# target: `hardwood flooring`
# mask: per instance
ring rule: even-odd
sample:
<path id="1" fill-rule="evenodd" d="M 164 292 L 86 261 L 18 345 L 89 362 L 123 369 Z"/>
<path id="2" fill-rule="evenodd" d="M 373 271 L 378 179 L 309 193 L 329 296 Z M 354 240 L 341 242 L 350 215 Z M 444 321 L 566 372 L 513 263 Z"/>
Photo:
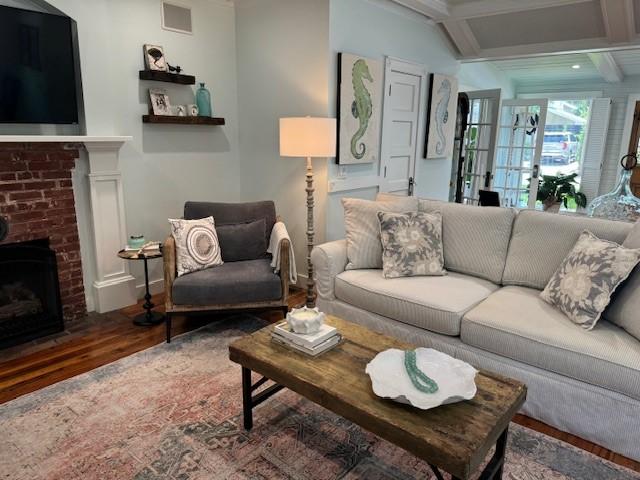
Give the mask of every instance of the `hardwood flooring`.
<path id="1" fill-rule="evenodd" d="M 68 378 L 78 375 L 150 347 L 165 342 L 164 324 L 151 327 L 140 327 L 133 325 L 132 319 L 143 310 L 140 303 L 122 310 L 105 314 L 90 314 L 83 321 L 75 322 L 65 332 L 0 351 L 0 404 Z M 541 422 L 521 415 L 516 415 L 515 422 L 568 443 L 616 463 L 640 472 L 640 463 L 573 435 L 558 430 Z M 198 328 L 211 322 L 224 318 L 227 314 L 223 313 L 189 317 L 177 316 L 173 318 L 173 334 L 178 335 Z M 272 322 L 282 319 L 282 313 L 274 310 L 254 312 L 258 316 Z M 290 297 L 290 307 L 303 304 L 305 300 L 305 291 L 295 289 Z M 162 311 L 162 295 L 153 298 L 157 311 Z"/>

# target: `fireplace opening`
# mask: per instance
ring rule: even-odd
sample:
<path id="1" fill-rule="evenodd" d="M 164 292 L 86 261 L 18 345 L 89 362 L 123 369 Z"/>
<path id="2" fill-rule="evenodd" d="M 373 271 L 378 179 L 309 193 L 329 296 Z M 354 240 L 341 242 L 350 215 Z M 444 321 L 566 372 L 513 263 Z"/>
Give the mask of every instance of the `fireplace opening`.
<path id="1" fill-rule="evenodd" d="M 0 348 L 16 345 L 43 336 L 62 331 L 64 326 L 56 257 L 55 252 L 50 248 L 48 238 L 24 242 L 0 245 Z"/>

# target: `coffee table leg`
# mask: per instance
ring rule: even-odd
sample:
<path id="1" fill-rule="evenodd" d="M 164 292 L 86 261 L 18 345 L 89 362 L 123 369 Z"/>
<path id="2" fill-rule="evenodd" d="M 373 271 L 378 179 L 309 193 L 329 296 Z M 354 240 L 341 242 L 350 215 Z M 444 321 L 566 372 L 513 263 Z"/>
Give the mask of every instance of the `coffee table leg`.
<path id="1" fill-rule="evenodd" d="M 242 367 L 242 384 L 243 406 L 244 427 L 247 431 L 252 429 L 253 425 L 252 407 L 253 407 L 252 393 L 251 374 L 251 370 L 245 367 Z"/>
<path id="2" fill-rule="evenodd" d="M 481 473 L 477 480 L 502 480 L 503 468 L 505 459 L 506 447 L 508 435 L 508 428 L 503 431 L 497 441 L 494 454 L 482 473 Z M 444 477 L 436 465 L 429 464 L 437 480 L 444 480 Z M 460 480 L 458 477 L 452 476 L 452 480 Z"/>
<path id="3" fill-rule="evenodd" d="M 500 480 L 502 479 L 508 435 L 508 426 L 500 436 L 497 441 L 495 451 L 493 456 L 480 476 L 479 476 L 478 480 Z"/>

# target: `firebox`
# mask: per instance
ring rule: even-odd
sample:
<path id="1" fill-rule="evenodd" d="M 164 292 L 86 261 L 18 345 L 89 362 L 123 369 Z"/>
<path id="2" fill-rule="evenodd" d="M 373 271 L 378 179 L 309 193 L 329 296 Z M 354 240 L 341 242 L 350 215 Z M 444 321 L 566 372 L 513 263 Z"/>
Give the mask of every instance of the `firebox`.
<path id="1" fill-rule="evenodd" d="M 56 255 L 49 245 L 48 238 L 30 241 L 0 245 L 0 348 L 16 345 L 43 336 L 62 331 L 64 327 Z"/>

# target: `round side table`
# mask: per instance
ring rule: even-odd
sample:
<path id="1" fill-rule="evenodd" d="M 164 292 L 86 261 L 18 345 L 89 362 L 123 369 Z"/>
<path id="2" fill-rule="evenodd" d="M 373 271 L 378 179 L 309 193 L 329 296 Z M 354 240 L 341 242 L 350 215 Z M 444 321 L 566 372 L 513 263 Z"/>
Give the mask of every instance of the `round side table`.
<path id="1" fill-rule="evenodd" d="M 134 318 L 133 323 L 139 326 L 151 326 L 164 322 L 164 315 L 160 313 L 151 311 L 155 305 L 151 301 L 151 295 L 149 289 L 148 260 L 154 259 L 162 257 L 162 253 L 145 254 L 143 253 L 138 254 L 137 251 L 130 251 L 120 250 L 117 255 L 121 258 L 127 260 L 140 260 L 144 261 L 145 281 L 145 285 L 146 293 L 144 297 L 145 301 L 143 305 L 145 312 L 138 315 Z"/>

